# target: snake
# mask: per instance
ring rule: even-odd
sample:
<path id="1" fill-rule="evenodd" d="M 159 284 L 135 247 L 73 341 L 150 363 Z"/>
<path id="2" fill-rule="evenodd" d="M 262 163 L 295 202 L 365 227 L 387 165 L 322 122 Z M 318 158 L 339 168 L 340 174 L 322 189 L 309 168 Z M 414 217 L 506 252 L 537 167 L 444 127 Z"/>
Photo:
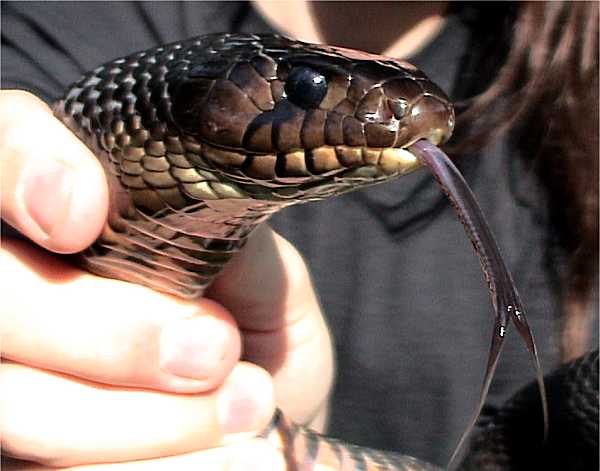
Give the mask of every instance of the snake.
<path id="1" fill-rule="evenodd" d="M 98 239 L 78 256 L 80 265 L 96 274 L 143 285 L 175 296 L 192 299 L 201 296 L 231 258 L 242 249 L 254 229 L 279 210 L 295 204 L 320 200 L 398 178 L 425 166 L 433 173 L 456 211 L 478 255 L 489 288 L 496 317 L 487 367 L 478 406 L 447 467 L 455 469 L 459 452 L 482 410 L 510 320 L 515 324 L 535 362 L 543 419 L 548 413 L 543 380 L 534 341 L 516 288 L 476 200 L 451 160 L 438 148 L 451 137 L 455 124 L 454 109 L 446 94 L 421 71 L 408 62 L 340 47 L 312 44 L 275 35 L 221 33 L 200 36 L 159 46 L 110 61 L 81 76 L 52 107 L 55 115 L 96 155 L 105 170 L 110 192 L 109 215 Z M 283 451 L 289 471 L 308 471 L 320 468 L 338 471 L 387 470 L 439 471 L 440 467 L 403 454 L 364 448 L 321 435 L 287 419 L 279 410 L 262 435 Z"/>

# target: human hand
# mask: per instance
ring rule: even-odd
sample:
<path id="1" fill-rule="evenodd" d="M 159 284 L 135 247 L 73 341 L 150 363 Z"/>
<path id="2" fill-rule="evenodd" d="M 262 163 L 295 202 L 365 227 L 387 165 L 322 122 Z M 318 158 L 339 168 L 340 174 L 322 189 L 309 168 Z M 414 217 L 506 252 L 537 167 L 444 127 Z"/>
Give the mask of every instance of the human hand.
<path id="1" fill-rule="evenodd" d="M 321 425 L 333 374 L 331 342 L 304 263 L 293 247 L 267 227 L 260 227 L 211 288 L 208 297 L 190 303 L 137 285 L 95 276 L 70 265 L 64 260 L 21 241 L 5 240 L 0 259 L 6 277 L 1 288 L 0 328 L 3 362 L 0 368 L 0 423 L 5 469 L 45 469 L 58 466 L 79 469 L 126 469 L 141 466 L 163 469 L 230 469 L 246 463 L 261 469 L 283 469 L 283 457 L 263 440 L 252 438 L 268 424 L 276 404 L 296 421 Z M 106 219 L 108 195 L 103 172 L 95 157 L 51 113 L 47 106 L 30 94 L 0 91 L 0 159 L 2 167 L 2 217 L 40 246 L 54 252 L 67 253 L 81 251 L 97 237 Z"/>

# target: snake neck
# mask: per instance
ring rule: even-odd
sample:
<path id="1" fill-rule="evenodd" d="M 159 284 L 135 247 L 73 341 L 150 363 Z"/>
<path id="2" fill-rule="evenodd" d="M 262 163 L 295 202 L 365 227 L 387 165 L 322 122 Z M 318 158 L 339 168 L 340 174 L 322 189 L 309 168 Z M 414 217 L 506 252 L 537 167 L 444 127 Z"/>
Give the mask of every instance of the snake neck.
<path id="1" fill-rule="evenodd" d="M 133 282 L 185 298 L 200 297 L 231 257 L 242 248 L 254 228 L 267 219 L 280 208 L 282 204 L 246 199 L 229 199 L 199 202 L 184 209 L 175 209 L 167 205 L 153 213 L 144 212 L 134 205 L 130 193 L 124 190 L 114 176 L 108 183 L 113 187 L 109 216 L 100 236 L 92 246 L 81 254 L 85 266 L 91 271 L 101 275 Z"/>
<path id="2" fill-rule="evenodd" d="M 260 195 L 233 182 L 224 181 L 215 175 L 215 170 L 205 155 L 212 148 L 191 138 L 183 138 L 164 130 L 154 131 L 154 136 L 150 139 L 149 130 L 139 121 L 136 129 L 127 130 L 123 119 L 116 119 L 116 127 L 122 128 L 118 134 L 111 129 L 103 128 L 98 121 L 86 118 L 73 106 L 68 108 L 63 100 L 55 105 L 54 112 L 95 154 L 104 168 L 110 190 L 109 216 L 100 236 L 90 248 L 80 254 L 81 262 L 88 270 L 100 275 L 136 283 L 181 297 L 190 298 L 200 297 L 231 257 L 242 248 L 253 229 L 291 201 L 263 199 Z M 72 93 L 78 96 L 85 93 L 76 89 Z"/>

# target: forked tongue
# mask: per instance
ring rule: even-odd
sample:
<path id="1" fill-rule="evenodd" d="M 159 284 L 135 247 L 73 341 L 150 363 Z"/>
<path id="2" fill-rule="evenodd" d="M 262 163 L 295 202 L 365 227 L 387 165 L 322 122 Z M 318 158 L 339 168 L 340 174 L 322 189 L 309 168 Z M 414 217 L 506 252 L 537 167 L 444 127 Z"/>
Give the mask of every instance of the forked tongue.
<path id="1" fill-rule="evenodd" d="M 533 335 L 528 324 L 516 287 L 503 259 L 483 213 L 472 192 L 461 174 L 446 154 L 427 140 L 421 139 L 408 148 L 433 174 L 458 216 L 477 254 L 487 283 L 495 313 L 495 322 L 483 384 L 478 405 L 459 441 L 450 459 L 448 466 L 449 471 L 455 469 L 460 452 L 467 438 L 474 427 L 485 402 L 504 342 L 509 319 L 513 321 L 535 364 L 536 374 L 540 392 L 544 421 L 544 440 L 548 430 L 548 408 L 542 372 Z"/>

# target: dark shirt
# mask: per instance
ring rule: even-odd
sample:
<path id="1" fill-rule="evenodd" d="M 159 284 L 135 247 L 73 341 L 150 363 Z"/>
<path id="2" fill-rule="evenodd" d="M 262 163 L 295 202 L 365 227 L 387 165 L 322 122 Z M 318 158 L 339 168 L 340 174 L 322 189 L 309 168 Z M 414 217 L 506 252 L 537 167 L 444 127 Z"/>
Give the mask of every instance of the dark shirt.
<path id="1" fill-rule="evenodd" d="M 287 209 L 273 218 L 272 225 L 302 252 L 308 263 L 335 340 L 338 366 L 337 381 L 331 401 L 330 434 L 354 443 L 403 452 L 444 465 L 478 400 L 493 324 L 493 310 L 477 260 L 459 222 L 428 172 L 420 171 L 393 182 L 328 200 Z M 174 3 L 170 2 L 126 3 L 2 3 L 2 88 L 26 88 L 49 102 L 57 98 L 68 84 L 104 61 L 161 43 L 205 33 L 229 31 L 272 32 L 272 28 L 246 3 Z M 522 295 L 545 369 L 550 371 L 558 361 L 557 314 L 560 306 L 552 259 L 548 257 L 550 225 L 544 195 L 530 170 L 523 164 L 515 145 L 506 137 L 459 162 L 481 203 Z M 460 15 L 452 15 L 439 35 L 416 55 L 410 59 L 451 95 L 461 79 L 458 63 L 466 50 L 471 31 Z M 491 390 L 489 404 L 498 405 L 534 375 L 531 360 L 512 328 Z"/>

